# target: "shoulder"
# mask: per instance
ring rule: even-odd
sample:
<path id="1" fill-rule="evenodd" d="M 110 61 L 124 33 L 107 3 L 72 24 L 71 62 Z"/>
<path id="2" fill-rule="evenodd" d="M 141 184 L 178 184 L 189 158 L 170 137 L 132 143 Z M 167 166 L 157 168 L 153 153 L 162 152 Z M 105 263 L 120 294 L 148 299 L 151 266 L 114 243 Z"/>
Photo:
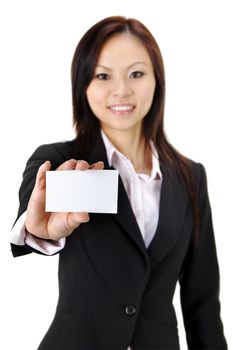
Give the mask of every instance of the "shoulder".
<path id="1" fill-rule="evenodd" d="M 188 159 L 191 165 L 192 174 L 193 176 L 194 182 L 199 193 L 203 191 L 203 189 L 207 190 L 207 176 L 205 167 L 202 163 L 194 161 L 195 160 Z"/>
<path id="2" fill-rule="evenodd" d="M 200 178 L 207 173 L 206 172 L 204 165 L 202 163 L 189 159 L 188 159 L 191 165 L 192 171 L 195 177 Z"/>
<path id="3" fill-rule="evenodd" d="M 53 164 L 58 164 L 63 162 L 69 159 L 75 158 L 75 140 L 71 141 L 58 142 L 54 143 L 40 145 L 32 154 L 28 161 L 28 163 L 34 162 L 36 161 L 40 162 L 48 160 Z"/>
<path id="4" fill-rule="evenodd" d="M 34 152 L 32 155 L 32 156 L 37 157 L 63 157 L 68 155 L 72 155 L 74 154 L 74 150 L 75 140 L 71 140 L 73 141 L 66 141 L 53 143 L 40 145 Z"/>

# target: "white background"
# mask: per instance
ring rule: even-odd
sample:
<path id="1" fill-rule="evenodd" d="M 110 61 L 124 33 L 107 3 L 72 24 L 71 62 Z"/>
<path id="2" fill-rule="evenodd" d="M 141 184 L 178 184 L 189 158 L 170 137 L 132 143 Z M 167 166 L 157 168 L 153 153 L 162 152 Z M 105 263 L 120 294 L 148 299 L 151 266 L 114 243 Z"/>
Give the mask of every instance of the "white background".
<path id="1" fill-rule="evenodd" d="M 17 194 L 26 160 L 38 145 L 42 144 L 74 138 L 72 127 L 70 68 L 72 56 L 77 43 L 86 30 L 93 24 L 104 17 L 112 15 L 123 15 L 141 20 L 151 31 L 159 43 L 164 58 L 166 70 L 167 92 L 165 124 L 168 137 L 178 150 L 194 160 L 204 164 L 207 172 L 221 275 L 221 297 L 222 313 L 229 349 L 233 349 L 232 320 L 231 321 L 233 288 L 232 279 L 232 185 L 232 124 L 233 42 L 232 38 L 233 28 L 231 1 L 223 0 L 184 0 L 122 1 L 92 1 L 6 0 L 0 2 L 0 104 L 1 126 L 0 132 L 1 172 L 1 198 L 0 273 L 0 315 L 1 327 L 0 348 L 6 350 L 35 350 L 53 318 L 57 297 L 57 257 L 46 257 L 33 254 L 24 257 L 13 259 L 11 255 L 8 241 L 11 227 L 14 221 L 18 206 Z M 175 300 L 180 326 L 181 349 L 186 349 L 183 326 L 179 306 L 177 289 Z"/>

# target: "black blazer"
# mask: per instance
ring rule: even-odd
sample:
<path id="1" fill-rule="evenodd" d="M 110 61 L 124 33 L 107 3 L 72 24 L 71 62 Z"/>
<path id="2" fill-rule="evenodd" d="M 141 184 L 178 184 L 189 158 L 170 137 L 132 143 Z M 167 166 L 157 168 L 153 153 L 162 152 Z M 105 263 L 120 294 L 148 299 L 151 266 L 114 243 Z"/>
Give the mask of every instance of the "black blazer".
<path id="1" fill-rule="evenodd" d="M 200 164 L 193 162 L 193 170 L 198 190 L 201 209 L 201 227 L 200 238 L 197 244 L 193 245 L 193 222 L 191 206 L 185 188 L 174 170 L 170 176 L 166 165 L 161 165 L 163 179 L 161 192 L 159 221 L 156 233 L 148 249 L 146 248 L 121 180 L 119 186 L 118 214 L 90 214 L 90 222 L 81 225 L 67 239 L 65 247 L 59 254 L 59 298 L 54 319 L 38 350 L 126 350 L 129 344 L 133 350 L 142 350 L 179 349 L 177 322 L 172 302 L 177 280 L 181 288 L 181 302 L 188 345 L 189 349 L 227 349 L 220 317 L 219 288 L 219 271 L 204 167 Z M 40 146 L 27 162 L 19 194 L 20 202 L 18 217 L 26 210 L 30 195 L 33 188 L 38 167 L 46 160 L 51 160 L 53 170 L 66 160 L 71 158 L 82 159 L 82 155 L 75 151 L 75 141 Z M 99 141 L 87 159 L 90 163 L 103 160 L 107 169 L 109 168 L 103 143 Z M 12 252 L 14 257 L 36 251 L 27 246 L 17 246 L 12 244 Z"/>

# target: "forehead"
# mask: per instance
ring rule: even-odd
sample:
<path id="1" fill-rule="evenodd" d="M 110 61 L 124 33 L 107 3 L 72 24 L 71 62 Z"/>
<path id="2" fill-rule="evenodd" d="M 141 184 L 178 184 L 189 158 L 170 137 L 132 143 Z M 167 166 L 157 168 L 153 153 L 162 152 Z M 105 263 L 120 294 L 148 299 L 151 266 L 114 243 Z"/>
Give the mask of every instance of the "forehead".
<path id="1" fill-rule="evenodd" d="M 130 33 L 119 33 L 121 34 L 116 34 L 107 40 L 103 45 L 100 51 L 99 58 L 98 56 L 97 64 L 109 64 L 120 61 L 126 65 L 132 61 L 143 61 L 146 63 L 151 63 L 150 57 L 146 48 L 138 37 Z"/>

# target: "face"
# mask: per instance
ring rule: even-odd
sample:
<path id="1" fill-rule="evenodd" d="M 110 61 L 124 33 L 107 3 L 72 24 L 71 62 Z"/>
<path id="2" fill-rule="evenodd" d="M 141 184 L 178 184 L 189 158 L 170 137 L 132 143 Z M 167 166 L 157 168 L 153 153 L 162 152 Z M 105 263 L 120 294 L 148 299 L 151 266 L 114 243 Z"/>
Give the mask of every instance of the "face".
<path id="1" fill-rule="evenodd" d="M 137 37 L 131 34 L 125 33 L 118 34 L 109 39 L 103 46 L 98 59 L 93 78 L 87 89 L 87 99 L 91 109 L 100 122 L 101 126 L 106 133 L 116 131 L 126 131 L 137 132 L 141 130 L 142 121 L 150 109 L 154 94 L 156 83 L 152 64 L 148 53 L 145 47 Z"/>

